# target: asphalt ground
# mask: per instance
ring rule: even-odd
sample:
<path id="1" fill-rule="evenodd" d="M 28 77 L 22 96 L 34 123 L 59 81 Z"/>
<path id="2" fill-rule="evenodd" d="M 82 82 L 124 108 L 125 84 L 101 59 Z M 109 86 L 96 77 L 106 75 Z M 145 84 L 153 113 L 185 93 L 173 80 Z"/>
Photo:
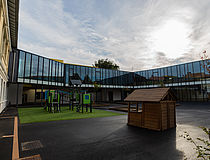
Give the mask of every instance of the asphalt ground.
<path id="1" fill-rule="evenodd" d="M 210 103 L 184 103 L 177 107 L 176 113 L 177 119 L 177 127 L 163 132 L 154 131 L 135 127 L 127 126 L 127 115 L 99 118 L 71 120 L 49 122 L 25 124 L 19 124 L 19 141 L 20 157 L 26 157 L 39 154 L 42 159 L 58 160 L 62 159 L 91 160 L 98 159 L 102 160 L 119 159 L 126 159 L 124 160 L 132 159 L 155 160 L 159 159 L 163 160 L 189 159 L 196 159 L 195 147 L 183 137 L 185 131 L 189 133 L 191 137 L 195 139 L 199 137 L 207 138 L 199 127 L 200 126 L 204 126 L 210 129 Z"/>
<path id="2" fill-rule="evenodd" d="M 177 107 L 176 116 L 177 114 L 177 127 L 163 132 L 159 132 L 135 127 L 127 126 L 127 115 L 100 118 L 84 119 L 60 121 L 26 124 L 19 124 L 19 143 L 20 157 L 26 157 L 40 154 L 42 159 L 121 159 L 178 159 L 196 159 L 195 146 L 183 138 L 184 132 L 187 131 L 193 139 L 200 137 L 208 138 L 198 126 L 204 126 L 210 129 L 210 103 L 195 103 L 181 103 L 181 105 Z M 17 116 L 17 110 L 14 108 L 7 108 L 6 112 L 0 115 L 0 159 L 5 160 L 12 159 L 12 143 L 13 138 L 9 136 L 13 134 L 14 120 L 13 116 Z M 115 104 L 114 107 L 119 106 Z"/>
<path id="3" fill-rule="evenodd" d="M 14 120 L 14 116 L 17 115 L 17 110 L 14 108 L 7 108 L 7 109 L 3 111 L 0 115 L 0 159 L 3 160 L 11 160 L 12 158 L 12 152 L 13 138 Z"/>

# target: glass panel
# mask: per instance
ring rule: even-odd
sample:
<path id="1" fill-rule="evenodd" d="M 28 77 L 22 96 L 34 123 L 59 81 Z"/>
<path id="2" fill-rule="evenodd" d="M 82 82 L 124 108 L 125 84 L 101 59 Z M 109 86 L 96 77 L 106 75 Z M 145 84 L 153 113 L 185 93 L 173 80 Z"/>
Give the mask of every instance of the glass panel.
<path id="1" fill-rule="evenodd" d="M 193 76 L 194 72 L 193 74 L 193 68 L 192 63 L 188 63 L 187 65 L 188 65 L 187 75 L 189 76 L 187 76 L 189 81 L 192 81 L 193 80 Z"/>
<path id="2" fill-rule="evenodd" d="M 90 67 L 89 67 L 88 71 L 89 69 L 88 75 L 90 79 L 90 83 L 93 83 L 92 75 L 92 71 L 93 69 L 94 68 Z"/>
<path id="3" fill-rule="evenodd" d="M 38 76 L 38 81 L 39 79 L 38 83 L 42 83 L 42 79 L 43 65 L 43 57 L 39 57 L 39 65 L 38 69 L 39 67 Z"/>
<path id="4" fill-rule="evenodd" d="M 109 70 L 107 69 L 105 70 L 106 74 L 106 80 L 105 84 L 108 85 L 109 83 Z"/>
<path id="5" fill-rule="evenodd" d="M 55 62 L 55 81 L 57 86 L 59 84 L 56 82 L 58 82 L 59 68 L 59 62 Z"/>
<path id="6" fill-rule="evenodd" d="M 52 69 L 53 65 L 53 61 L 51 60 L 49 60 L 50 64 L 49 62 L 49 84 L 52 84 L 52 73 L 53 67 Z"/>
<path id="7" fill-rule="evenodd" d="M 180 67 L 180 82 L 185 82 L 185 78 L 186 80 L 185 75 L 186 77 L 185 72 L 185 65 L 183 64 L 178 66 Z"/>
<path id="8" fill-rule="evenodd" d="M 96 68 L 96 80 L 99 84 L 100 83 L 101 77 L 101 75 L 100 68 Z"/>
<path id="9" fill-rule="evenodd" d="M 84 79 L 83 83 L 86 84 L 90 84 L 90 78 L 88 73 L 89 71 L 89 67 L 84 67 L 85 73 Z"/>
<path id="10" fill-rule="evenodd" d="M 114 80 L 112 80 L 113 84 L 111 85 L 116 85 L 116 70 L 112 70 L 113 75 L 112 79 Z"/>
<path id="11" fill-rule="evenodd" d="M 31 70 L 31 83 L 37 83 L 37 79 L 38 65 L 38 56 L 32 55 Z"/>
<path id="12" fill-rule="evenodd" d="M 143 85 L 146 85 L 147 83 L 146 75 L 146 71 L 142 71 L 144 72 L 141 72 L 143 77 Z"/>
<path id="13" fill-rule="evenodd" d="M 64 65 L 65 71 L 65 85 L 68 86 L 69 86 L 69 78 L 70 74 L 69 76 L 70 71 L 69 67 L 71 66 L 69 65 Z"/>
<path id="14" fill-rule="evenodd" d="M 25 71 L 25 80 L 23 81 L 28 82 L 29 82 L 30 75 L 31 61 L 31 54 L 27 53 L 26 54 L 26 58 Z"/>
<path id="15" fill-rule="evenodd" d="M 85 67 L 83 65 L 81 68 L 81 76 L 80 76 L 83 83 L 84 83 L 86 73 L 85 75 Z"/>
<path id="16" fill-rule="evenodd" d="M 154 85 L 160 84 L 159 83 L 159 76 L 158 69 L 153 69 L 155 70 L 152 70 L 151 80 L 152 79 Z"/>
<path id="17" fill-rule="evenodd" d="M 58 77 L 58 82 L 61 83 L 63 82 L 62 79 L 62 73 L 63 69 L 61 68 L 63 68 L 63 64 L 62 63 L 58 63 L 59 65 L 59 73 L 57 79 Z M 60 84 L 60 85 L 61 85 L 62 84 Z"/>
<path id="18" fill-rule="evenodd" d="M 175 83 L 178 81 L 177 78 L 178 80 L 177 75 L 177 67 L 176 66 L 172 66 L 171 71 L 172 69 L 172 82 Z"/>
<path id="19" fill-rule="evenodd" d="M 48 76 L 49 70 L 49 59 L 44 58 L 44 68 L 43 75 L 43 79 L 44 83 L 43 81 L 44 84 L 48 84 L 48 78 L 49 74 Z"/>
<path id="20" fill-rule="evenodd" d="M 25 52 L 20 51 L 19 54 L 19 60 L 18 75 L 19 78 L 18 79 L 19 82 L 23 82 L 24 73 L 24 69 L 25 67 L 24 68 L 25 58 Z"/>
<path id="21" fill-rule="evenodd" d="M 194 76 L 193 77 L 195 81 L 200 81 L 201 79 L 200 65 L 199 62 L 193 62 Z"/>
<path id="22" fill-rule="evenodd" d="M 78 77 L 81 81 L 81 66 L 77 66 L 77 73 L 79 77 Z"/>
<path id="23" fill-rule="evenodd" d="M 152 70 L 148 70 L 147 74 L 148 84 L 148 85 L 152 85 L 153 84 L 152 77 Z"/>
<path id="24" fill-rule="evenodd" d="M 54 85 L 55 85 L 55 69 L 56 65 L 55 67 L 55 61 L 52 61 L 52 67 L 51 65 L 52 69 L 52 79 L 51 79 L 53 83 L 51 84 Z"/>
<path id="25" fill-rule="evenodd" d="M 166 68 L 168 77 L 167 79 L 167 83 L 171 84 L 172 82 L 172 74 L 171 67 L 168 67 Z"/>
<path id="26" fill-rule="evenodd" d="M 168 84 L 169 82 L 168 68 L 169 67 L 165 67 L 164 69 L 163 67 L 164 73 L 164 84 Z"/>

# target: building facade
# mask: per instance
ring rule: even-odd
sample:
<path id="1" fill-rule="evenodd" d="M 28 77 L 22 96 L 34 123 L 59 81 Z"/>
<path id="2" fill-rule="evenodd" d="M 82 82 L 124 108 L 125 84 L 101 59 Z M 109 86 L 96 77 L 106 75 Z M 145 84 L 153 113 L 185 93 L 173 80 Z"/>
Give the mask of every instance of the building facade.
<path id="1" fill-rule="evenodd" d="M 58 89 L 66 91 L 70 91 L 79 87 L 71 84 L 72 80 L 80 80 L 83 84 L 78 88 L 82 91 L 90 92 L 94 94 L 95 101 L 102 101 L 106 102 L 119 101 L 123 101 L 126 96 L 135 89 L 144 88 L 170 87 L 177 98 L 178 101 L 210 101 L 210 60 L 204 60 L 187 63 L 154 69 L 132 72 L 99 68 L 73 64 L 67 64 L 62 61 L 45 57 L 22 50 L 17 49 L 18 29 L 19 0 L 0 0 L 0 114 L 6 106 L 12 104 L 16 105 L 20 104 L 37 103 L 43 103 L 43 91 L 50 89 Z"/>
<path id="2" fill-rule="evenodd" d="M 71 84 L 71 80 L 81 80 L 82 84 L 80 87 L 83 90 L 94 93 L 97 101 L 123 101 L 127 94 L 138 88 L 147 88 L 170 87 L 179 101 L 210 101 L 210 73 L 208 69 L 210 63 L 206 63 L 207 67 L 203 65 L 204 61 L 198 61 L 182 64 L 142 71 L 132 72 L 91 67 L 92 66 L 86 66 L 71 64 L 66 64 L 61 61 L 51 59 L 21 50 L 16 50 L 15 54 L 11 55 L 10 59 L 12 66 L 10 64 L 10 70 L 14 71 L 9 74 L 11 84 L 9 88 L 13 94 L 16 93 L 19 95 L 18 100 L 19 104 L 27 103 L 40 102 L 42 101 L 42 94 L 45 89 L 53 89 L 72 90 L 75 86 Z M 17 103 L 17 99 L 15 100 L 8 100 L 13 104 Z M 19 84 L 18 87 L 13 84 Z M 16 91 L 13 91 L 15 87 Z"/>
<path id="3" fill-rule="evenodd" d="M 18 8 L 19 2 L 16 0 L 0 0 L 0 114 L 5 107 L 6 107 L 7 103 L 7 90 L 8 74 L 9 56 L 12 51 L 12 47 L 17 47 L 17 30 L 18 12 Z M 12 27 L 16 27 L 17 28 L 12 28 Z"/>

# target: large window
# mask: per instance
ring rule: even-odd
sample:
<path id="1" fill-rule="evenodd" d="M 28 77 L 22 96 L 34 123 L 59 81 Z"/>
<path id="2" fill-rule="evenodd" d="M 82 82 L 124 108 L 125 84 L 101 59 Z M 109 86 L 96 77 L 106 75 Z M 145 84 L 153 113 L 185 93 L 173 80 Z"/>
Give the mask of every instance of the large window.
<path id="1" fill-rule="evenodd" d="M 32 55 L 31 70 L 31 83 L 37 83 L 37 79 L 38 65 L 38 56 Z"/>
<path id="2" fill-rule="evenodd" d="M 96 73 L 96 80 L 94 80 L 98 83 L 100 83 L 101 79 L 101 73 L 100 68 L 96 68 L 95 75 Z"/>
<path id="3" fill-rule="evenodd" d="M 177 71 L 177 67 L 176 66 L 172 66 L 171 69 L 171 77 L 172 75 L 171 79 L 172 77 L 172 82 L 175 83 L 177 83 L 178 81 Z M 175 85 L 177 84 L 173 84 Z"/>
<path id="4" fill-rule="evenodd" d="M 93 81 L 92 77 L 93 73 L 92 69 L 93 70 L 92 66 L 91 68 L 90 66 L 89 68 L 88 71 L 89 69 L 88 75 L 90 79 L 90 83 L 94 82 Z"/>
<path id="5" fill-rule="evenodd" d="M 27 53 L 26 54 L 25 70 L 25 77 L 24 82 L 28 83 L 31 81 L 29 81 L 31 70 L 31 54 Z"/>
<path id="6" fill-rule="evenodd" d="M 53 65 L 53 61 L 51 60 L 49 60 L 49 83 L 51 86 L 52 82 L 52 75 Z"/>
<path id="7" fill-rule="evenodd" d="M 25 65 L 24 67 L 25 63 L 25 52 L 21 51 L 20 50 L 19 59 L 18 76 L 18 82 L 23 82 L 24 75 L 24 71 Z"/>
<path id="8" fill-rule="evenodd" d="M 39 61 L 38 72 L 38 78 L 37 76 L 38 80 L 38 83 L 41 84 L 42 84 L 42 80 L 43 66 L 43 61 L 44 61 L 43 57 L 39 57 Z"/>
<path id="9" fill-rule="evenodd" d="M 83 65 L 81 68 L 81 77 L 80 75 L 82 82 L 84 82 L 85 76 L 86 75 L 85 72 L 85 67 Z"/>
<path id="10" fill-rule="evenodd" d="M 200 65 L 199 61 L 197 62 L 193 62 L 193 65 L 194 73 L 193 77 L 195 81 L 200 81 L 201 79 L 201 74 Z"/>
<path id="11" fill-rule="evenodd" d="M 49 76 L 48 72 L 49 74 L 49 59 L 44 58 L 44 64 L 43 77 L 43 84 L 48 84 Z"/>
<path id="12" fill-rule="evenodd" d="M 185 72 L 185 65 L 183 64 L 181 65 L 179 65 L 180 75 L 180 82 L 185 82 L 186 77 Z"/>

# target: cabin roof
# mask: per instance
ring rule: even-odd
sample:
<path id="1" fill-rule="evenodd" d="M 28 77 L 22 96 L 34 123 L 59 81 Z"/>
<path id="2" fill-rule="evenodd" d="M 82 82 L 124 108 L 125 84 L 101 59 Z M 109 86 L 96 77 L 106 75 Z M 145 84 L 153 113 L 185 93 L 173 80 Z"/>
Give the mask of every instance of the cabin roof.
<path id="1" fill-rule="evenodd" d="M 124 101 L 128 101 L 133 102 L 131 101 L 142 102 L 159 102 L 164 99 L 169 92 L 169 89 L 171 88 L 155 88 L 151 89 L 138 89 L 134 91 L 126 97 Z"/>

